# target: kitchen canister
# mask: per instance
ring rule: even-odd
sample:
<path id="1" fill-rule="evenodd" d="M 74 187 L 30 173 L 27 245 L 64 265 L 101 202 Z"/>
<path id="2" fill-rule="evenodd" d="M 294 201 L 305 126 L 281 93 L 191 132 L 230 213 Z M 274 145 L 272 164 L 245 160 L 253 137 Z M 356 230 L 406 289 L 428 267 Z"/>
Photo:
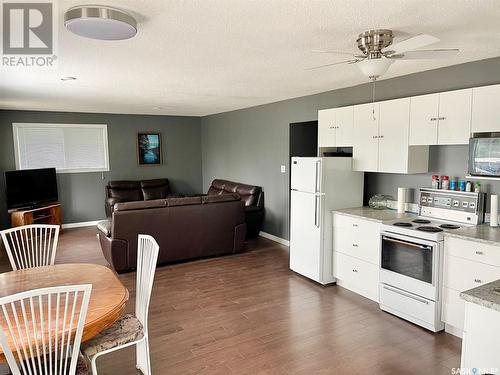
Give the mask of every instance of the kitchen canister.
<path id="1" fill-rule="evenodd" d="M 397 204 L 397 212 L 400 213 L 404 213 L 405 211 L 406 192 L 406 188 L 400 187 L 398 187 Z"/>
<path id="2" fill-rule="evenodd" d="M 490 226 L 493 227 L 498 227 L 498 195 L 493 195 L 493 193 L 490 197 Z"/>

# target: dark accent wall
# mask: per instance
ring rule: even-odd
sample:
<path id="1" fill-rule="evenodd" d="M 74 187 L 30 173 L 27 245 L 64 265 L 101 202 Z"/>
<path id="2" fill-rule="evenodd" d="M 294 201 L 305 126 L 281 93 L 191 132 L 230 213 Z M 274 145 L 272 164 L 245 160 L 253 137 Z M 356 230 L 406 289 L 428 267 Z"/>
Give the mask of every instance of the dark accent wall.
<path id="1" fill-rule="evenodd" d="M 103 173 L 82 173 L 58 174 L 58 184 L 60 200 L 63 208 L 63 222 L 68 223 L 98 220 L 105 217 L 104 206 L 105 193 L 104 188 L 108 180 L 117 179 L 148 179 L 168 177 L 175 192 L 192 193 L 202 192 L 201 152 L 201 140 L 200 119 L 196 117 L 132 115 L 98 114 L 80 113 L 23 111 L 8 111 L 2 110 L 0 114 L 0 192 L 0 227 L 6 227 L 8 223 L 3 172 L 15 169 L 12 127 L 12 122 L 73 123 L 96 123 L 108 125 L 110 171 Z M 159 166 L 139 166 L 137 161 L 136 146 L 137 131 L 160 131 L 162 135 L 163 151 L 163 164 Z"/>
<path id="2" fill-rule="evenodd" d="M 371 102 L 372 88 L 371 83 L 361 85 L 235 111 L 213 115 L 202 118 L 203 184 L 206 190 L 214 177 L 239 181 L 263 186 L 266 196 L 266 219 L 263 230 L 279 237 L 289 239 L 288 206 L 288 174 L 280 174 L 280 165 L 286 165 L 288 170 L 288 155 L 289 123 L 317 120 L 317 111 L 321 109 Z M 500 58 L 493 58 L 379 81 L 376 85 L 376 100 L 384 100 L 443 91 L 500 83 Z M 416 187 L 429 185 L 430 174 L 412 175 L 400 175 L 367 173 L 365 179 L 365 195 L 369 196 L 376 192 L 394 194 L 398 186 Z M 430 171 L 459 176 L 463 176 L 466 171 L 467 146 L 440 146 L 431 148 Z M 484 183 L 486 190 L 500 192 L 500 184 Z M 336 73 L 334 69 L 324 69 L 325 80 Z M 339 194 L 346 188 L 340 185 Z"/>

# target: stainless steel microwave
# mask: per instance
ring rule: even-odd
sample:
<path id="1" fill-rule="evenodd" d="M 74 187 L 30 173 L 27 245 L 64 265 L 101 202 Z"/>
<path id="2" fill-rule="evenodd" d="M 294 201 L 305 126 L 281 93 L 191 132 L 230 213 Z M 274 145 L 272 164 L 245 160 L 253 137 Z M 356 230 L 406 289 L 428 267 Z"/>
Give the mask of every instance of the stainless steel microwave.
<path id="1" fill-rule="evenodd" d="M 479 176 L 496 176 L 500 177 L 500 133 L 475 133 L 469 142 L 469 159 L 468 170 L 470 175 Z"/>

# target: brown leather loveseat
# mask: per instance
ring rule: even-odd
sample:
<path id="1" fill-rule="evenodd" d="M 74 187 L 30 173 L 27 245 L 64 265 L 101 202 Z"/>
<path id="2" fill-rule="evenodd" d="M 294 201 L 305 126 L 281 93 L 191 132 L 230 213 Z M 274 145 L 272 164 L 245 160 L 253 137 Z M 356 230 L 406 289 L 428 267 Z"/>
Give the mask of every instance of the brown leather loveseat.
<path id="1" fill-rule="evenodd" d="M 245 219 L 247 226 L 247 237 L 252 238 L 258 236 L 262 226 L 265 212 L 264 207 L 264 192 L 260 186 L 255 186 L 219 179 L 214 179 L 207 193 L 208 196 L 232 193 L 237 193 L 245 204 Z"/>
<path id="2" fill-rule="evenodd" d="M 216 196 L 204 196 L 137 201 L 115 204 L 112 214 L 112 220 L 99 223 L 98 228 L 98 234 L 104 256 L 113 268 L 120 273 L 132 270 L 136 267 L 137 234 L 148 234 L 153 236 L 159 244 L 160 250 L 158 260 L 158 265 L 186 260 L 225 254 L 237 253 L 243 251 L 246 231 L 244 204 L 237 194 L 225 194 Z"/>
<path id="3" fill-rule="evenodd" d="M 136 201 L 144 201 L 160 199 L 164 199 L 172 195 L 169 181 L 166 177 L 162 179 L 158 179 L 137 181 L 110 181 L 106 187 L 106 196 L 105 207 L 106 215 L 109 219 L 112 215 L 114 204 L 118 203 Z"/>

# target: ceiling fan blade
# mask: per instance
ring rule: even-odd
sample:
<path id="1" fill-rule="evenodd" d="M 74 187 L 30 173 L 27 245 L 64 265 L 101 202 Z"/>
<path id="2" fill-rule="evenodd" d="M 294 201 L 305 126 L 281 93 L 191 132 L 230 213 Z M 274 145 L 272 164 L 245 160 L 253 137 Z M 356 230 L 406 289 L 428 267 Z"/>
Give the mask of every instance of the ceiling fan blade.
<path id="1" fill-rule="evenodd" d="M 311 52 L 316 53 L 321 53 L 336 54 L 352 56 L 356 55 L 354 54 L 356 53 L 342 51 L 332 50 L 327 50 L 317 49 L 313 49 L 315 50 L 311 50 Z"/>
<path id="2" fill-rule="evenodd" d="M 402 54 L 396 55 L 391 55 L 387 58 L 396 59 L 408 60 L 425 59 L 446 59 L 451 58 L 455 56 L 459 53 L 459 49 L 437 49 L 433 50 L 425 50 L 409 51 Z"/>
<path id="3" fill-rule="evenodd" d="M 317 66 L 309 68 L 304 69 L 306 70 L 314 70 L 332 66 L 343 64 L 352 64 L 362 60 L 360 59 L 350 59 L 352 60 L 347 60 L 333 63 Z"/>
<path id="4" fill-rule="evenodd" d="M 421 34 L 416 36 L 400 42 L 391 45 L 386 48 L 384 52 L 388 51 L 392 51 L 391 55 L 394 54 L 401 54 L 406 52 L 412 50 L 424 47 L 428 45 L 436 43 L 440 41 L 439 39 L 433 36 L 425 34 Z"/>

